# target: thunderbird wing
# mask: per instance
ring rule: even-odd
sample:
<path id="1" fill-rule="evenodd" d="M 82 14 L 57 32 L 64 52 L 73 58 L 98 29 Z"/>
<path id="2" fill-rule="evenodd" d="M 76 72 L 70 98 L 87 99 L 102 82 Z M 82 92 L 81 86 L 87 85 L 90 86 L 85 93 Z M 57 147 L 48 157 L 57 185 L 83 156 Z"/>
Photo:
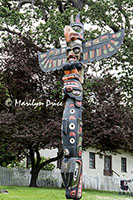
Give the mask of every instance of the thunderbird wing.
<path id="1" fill-rule="evenodd" d="M 42 70 L 42 71 L 47 72 L 58 70 L 60 70 L 65 62 L 66 62 L 66 48 L 54 49 L 56 48 L 52 49 L 45 53 L 38 52 L 38 55 L 39 65 Z"/>
<path id="2" fill-rule="evenodd" d="M 84 42 L 83 45 L 83 57 L 82 62 L 85 64 L 89 62 L 91 63 L 92 62 L 96 60 L 101 60 L 102 58 L 106 58 L 110 57 L 115 54 L 120 47 L 123 41 L 124 35 L 124 29 L 121 29 L 119 32 L 111 34 L 109 33 L 102 35 L 97 38 L 93 40 Z"/>

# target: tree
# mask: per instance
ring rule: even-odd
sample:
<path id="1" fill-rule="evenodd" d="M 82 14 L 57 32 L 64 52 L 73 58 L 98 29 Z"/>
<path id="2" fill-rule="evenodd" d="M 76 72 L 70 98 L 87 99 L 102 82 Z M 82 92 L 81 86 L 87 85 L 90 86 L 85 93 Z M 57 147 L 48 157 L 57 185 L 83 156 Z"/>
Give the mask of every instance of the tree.
<path id="1" fill-rule="evenodd" d="M 0 165 L 1 167 L 5 167 L 12 163 L 12 162 L 16 160 L 15 154 L 14 156 L 10 151 L 9 153 L 7 146 L 8 148 L 8 145 L 1 143 L 0 144 Z"/>
<path id="2" fill-rule="evenodd" d="M 85 34 L 85 39 L 93 39 L 102 33 L 102 34 L 108 31 L 112 31 L 117 32 L 120 28 L 124 27 L 125 31 L 125 35 L 123 44 L 120 51 L 112 58 L 99 62 L 99 70 L 103 69 L 102 70 L 104 74 L 113 69 L 116 69 L 119 75 L 120 79 L 120 86 L 124 89 L 122 90 L 128 94 L 126 101 L 130 106 L 132 103 L 133 95 L 132 80 L 133 74 L 132 67 L 133 63 L 132 56 L 133 47 L 132 34 L 132 8 L 133 4 L 131 0 L 113 1 L 99 0 L 101 1 L 85 0 L 86 1 L 78 0 L 71 0 L 66 1 L 68 5 L 65 9 L 61 12 L 57 9 L 59 1 L 50 0 L 52 1 L 45 0 L 41 1 L 40 0 L 18 1 L 1 0 L 0 15 L 1 19 L 0 24 L 0 32 L 5 44 L 7 40 L 7 35 L 11 39 L 12 35 L 19 36 L 30 49 L 31 45 L 36 50 L 42 51 L 46 51 L 49 47 L 51 45 L 55 47 L 60 47 L 59 38 L 63 40 L 63 31 L 64 25 L 68 24 L 68 22 L 72 13 L 76 14 L 79 3 L 83 6 L 81 10 L 82 21 L 94 25 L 98 26 L 95 28 L 90 28 Z M 72 3 L 75 8 L 71 7 L 71 3 Z M 122 70 L 118 70 L 120 65 L 121 69 Z"/>
<path id="3" fill-rule="evenodd" d="M 29 107 L 15 106 L 15 100 L 27 101 L 34 99 L 38 102 L 45 102 L 49 98 L 53 103 L 57 98 L 57 102 L 61 100 L 61 82 L 62 72 L 56 72 L 49 74 L 43 74 L 39 68 L 37 57 L 37 51 L 46 51 L 53 46 L 57 48 L 60 46 L 59 38 L 61 41 L 64 37 L 63 32 L 64 25 L 67 25 L 71 15 L 77 13 L 77 9 L 72 8 L 70 4 L 60 13 L 57 7 L 56 1 L 52 0 L 51 1 L 45 0 L 41 1 L 39 0 L 29 1 L 33 4 L 27 4 L 28 1 L 7 1 L 0 0 L 0 32 L 2 43 L 0 50 L 1 54 L 6 56 L 5 60 L 1 59 L 3 70 L 1 69 L 0 77 L 1 101 L 0 106 L 1 110 L 0 117 L 1 134 L 3 142 L 7 142 L 13 146 L 18 155 L 22 157 L 30 154 L 32 163 L 32 177 L 30 186 L 36 186 L 36 181 L 38 173 L 42 166 L 40 158 L 39 149 L 44 148 L 59 147 L 61 143 L 60 130 L 63 107 L 46 107 L 46 104 L 36 107 Z M 128 100 L 125 95 L 125 100 L 130 106 L 132 102 L 132 72 L 130 64 L 132 65 L 132 35 L 128 32 L 132 30 L 130 23 L 132 15 L 131 9 L 133 3 L 129 0 L 109 2 L 111 1 L 95 1 L 89 0 L 83 2 L 84 6 L 81 11 L 82 21 L 94 24 L 99 27 L 95 29 L 91 29 L 85 33 L 85 38 L 93 39 L 102 33 L 107 32 L 107 29 L 116 31 L 123 25 L 126 31 L 124 42 L 120 51 L 112 58 L 99 62 L 99 68 L 95 70 L 101 70 L 104 76 L 113 68 L 117 68 L 121 65 L 123 70 L 120 73 L 119 86 L 113 88 L 122 88 L 122 92 L 128 93 Z M 118 134 L 118 126 L 113 124 L 113 128 L 112 132 L 110 121 L 106 122 L 104 114 L 111 113 L 109 109 L 112 104 L 107 105 L 106 102 L 101 101 L 107 95 L 98 93 L 98 99 L 103 107 L 93 104 L 88 104 L 84 99 L 84 107 L 88 109 L 83 119 L 85 120 L 84 129 L 84 147 L 88 147 L 89 144 L 94 145 L 94 143 L 99 144 L 98 148 L 102 150 L 111 150 L 111 146 L 108 145 L 109 139 L 106 134 L 107 127 L 109 128 L 111 141 L 115 140 L 114 130 Z M 124 146 L 127 143 L 131 151 L 132 147 L 128 139 L 133 135 L 128 131 L 127 136 L 123 135 L 125 139 Z M 119 119 L 123 123 L 124 133 L 121 128 L 121 133 L 125 135 L 125 122 L 127 122 L 127 117 L 123 118 L 119 114 Z M 96 124 L 93 128 L 93 133 L 87 124 L 90 124 L 87 119 L 91 119 L 93 125 Z M 115 103 L 120 102 L 119 95 L 114 95 Z M 100 120 L 105 128 L 103 132 L 102 124 L 98 126 L 102 129 L 95 127 Z M 118 110 L 123 115 L 122 106 L 113 108 Z M 112 120 L 116 119 L 115 113 L 112 113 Z M 131 126 L 132 117 L 128 124 L 129 130 Z M 96 85 L 93 83 L 93 89 L 97 92 Z M 10 105 L 10 99 L 13 106 L 7 106 L 7 101 Z M 96 113 L 90 112 L 94 108 L 96 109 Z M 45 165 L 52 160 L 42 163 Z M 114 147 L 112 144 L 112 148 L 116 149 L 116 143 Z M 35 153 L 37 158 L 37 162 L 35 162 Z M 95 62 L 92 66 L 94 70 L 95 64 Z M 87 91 L 87 81 L 85 85 Z M 103 83 L 97 81 L 100 85 Z M 108 90 L 105 91 L 111 95 Z M 108 84 L 112 84 L 111 80 Z M 102 145 L 104 142 L 105 146 Z"/>
<path id="4" fill-rule="evenodd" d="M 60 130 L 63 107 L 46 107 L 46 105 L 36 107 L 30 107 L 15 105 L 15 100 L 16 98 L 24 100 L 28 99 L 29 97 L 34 98 L 38 98 L 38 101 L 45 102 L 47 97 L 52 101 L 58 97 L 60 101 L 61 93 L 61 86 L 59 81 L 52 83 L 53 77 L 46 76 L 45 80 L 41 79 L 36 82 L 32 75 L 34 70 L 38 70 L 37 65 L 37 60 L 33 60 L 34 56 L 34 51 L 29 55 L 29 49 L 24 48 L 23 43 L 13 43 L 11 40 L 11 43 L 6 50 L 10 52 L 11 57 L 6 64 L 6 69 L 2 77 L 4 87 L 9 89 L 1 96 L 5 101 L 4 95 L 10 97 L 13 103 L 11 107 L 7 107 L 3 102 L 3 112 L 1 115 L 1 133 L 5 133 L 3 137 L 3 141 L 9 144 L 11 150 L 17 153 L 18 159 L 21 159 L 30 154 L 32 168 L 31 172 L 32 176 L 30 186 L 35 186 L 39 171 L 47 164 L 60 158 L 63 155 L 61 154 L 55 158 L 52 158 L 44 162 L 41 161 L 41 156 L 38 150 L 42 149 L 54 147 L 56 148 L 61 147 L 61 137 Z M 84 102 L 83 106 L 86 110 L 83 114 L 83 120 L 84 124 L 83 128 L 84 136 L 84 148 L 91 146 L 97 147 L 101 151 L 115 151 L 121 148 L 132 151 L 132 140 L 128 140 L 132 137 L 132 119 L 124 106 L 121 104 L 122 100 L 116 79 L 112 78 L 109 75 L 103 79 L 91 77 L 86 76 L 84 87 Z M 45 86 L 45 92 L 43 94 L 41 85 L 42 81 Z M 41 77 L 41 71 L 39 71 L 37 76 Z M 20 58 L 25 58 L 23 63 Z M 34 64 L 34 69 L 29 67 Z M 90 101 L 93 95 L 94 101 Z M 13 54 L 17 52 L 17 57 Z M 45 84 L 49 81 L 49 85 Z M 122 136 L 124 140 L 120 140 Z M 12 64 L 12 58 L 14 59 Z M 28 55 L 29 57 L 25 59 Z"/>
<path id="5" fill-rule="evenodd" d="M 1 114 L 0 118 L 1 124 L 1 136 L 3 133 L 3 142 L 8 143 L 8 147 L 13 151 L 11 152 L 16 152 L 18 160 L 20 160 L 30 154 L 32 168 L 31 173 L 32 174 L 31 179 L 30 186 L 36 186 L 36 182 L 38 175 L 39 171 L 46 165 L 60 158 L 63 154 L 60 154 L 56 157 L 42 162 L 40 153 L 40 149 L 55 147 L 59 148 L 61 146 L 60 123 L 61 123 L 62 109 L 55 110 L 57 108 L 52 106 L 46 107 L 46 102 L 47 98 L 52 100 L 54 103 L 54 98 L 57 94 L 59 100 L 58 90 L 57 89 L 62 90 L 58 84 L 52 84 L 52 79 L 51 82 L 51 86 L 46 84 L 50 81 L 53 77 L 46 76 L 45 80 L 41 81 L 40 80 L 42 73 L 39 69 L 37 59 L 34 55 L 35 53 L 33 49 L 28 49 L 25 44 L 21 41 L 19 42 L 11 41 L 5 51 L 11 56 L 6 60 L 4 65 L 5 69 L 1 74 L 1 82 L 2 88 L 6 88 L 1 95 Z M 40 105 L 36 105 L 34 101 L 35 106 L 31 107 L 27 105 L 23 106 L 23 102 L 29 101 L 29 99 L 34 100 L 41 103 Z M 11 106 L 6 105 L 5 101 L 7 97 L 13 102 Z M 42 85 L 44 81 L 45 91 L 42 91 Z M 52 133 L 51 132 L 51 127 L 53 128 Z M 56 89 L 56 94 L 55 93 L 55 87 Z M 37 74 L 35 77 L 35 72 Z"/>
<path id="6" fill-rule="evenodd" d="M 120 87 L 122 88 L 123 92 L 126 92 L 127 96 L 125 97 L 125 101 L 132 110 L 133 88 L 132 82 L 133 80 L 133 69 L 132 71 L 133 63 L 132 55 L 133 49 L 133 39 L 132 34 L 133 30 L 132 21 L 133 14 L 131 11 L 131 7 L 133 6 L 133 2 L 129 0 L 125 0 L 119 1 L 120 0 L 110 1 L 97 1 L 89 0 L 88 2 L 88 6 L 85 12 L 85 17 L 87 17 L 88 21 L 92 23 L 93 25 L 97 25 L 97 28 L 92 28 L 87 32 L 86 33 L 86 38 L 90 37 L 96 38 L 101 32 L 106 33 L 109 29 L 110 33 L 111 31 L 116 32 L 123 27 L 125 30 L 125 34 L 123 44 L 117 54 L 116 53 L 113 57 L 106 60 L 102 61 L 99 62 L 99 66 L 95 69 L 93 70 L 102 71 L 101 75 L 102 74 L 106 74 L 111 71 L 115 70 L 115 74 L 120 77 L 119 78 Z"/>
<path id="7" fill-rule="evenodd" d="M 91 146 L 97 149 L 98 151 L 103 152 L 109 151 L 110 152 L 117 152 L 117 150 L 122 149 L 126 151 L 133 152 L 133 148 L 132 144 L 133 140 L 133 117 L 129 110 L 123 103 L 123 96 L 118 86 L 117 80 L 110 75 L 100 78 L 89 77 L 89 79 L 86 79 L 85 89 L 84 106 L 86 110 L 83 114 L 83 119 L 84 125 L 83 127 L 84 139 L 83 143 L 85 148 Z"/>

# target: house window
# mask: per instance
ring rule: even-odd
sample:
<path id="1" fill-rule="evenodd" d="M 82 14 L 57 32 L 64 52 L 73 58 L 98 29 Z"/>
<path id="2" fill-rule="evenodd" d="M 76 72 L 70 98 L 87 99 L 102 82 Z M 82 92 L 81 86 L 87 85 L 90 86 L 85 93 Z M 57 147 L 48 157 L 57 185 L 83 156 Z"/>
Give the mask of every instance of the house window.
<path id="1" fill-rule="evenodd" d="M 112 176 L 112 157 L 111 156 L 107 156 L 107 154 L 104 158 L 104 175 L 111 176 Z"/>
<path id="2" fill-rule="evenodd" d="M 127 172 L 127 162 L 126 158 L 122 157 L 121 158 L 121 171 L 123 172 Z"/>
<path id="3" fill-rule="evenodd" d="M 89 155 L 89 168 L 94 169 L 95 167 L 95 153 L 90 152 Z"/>

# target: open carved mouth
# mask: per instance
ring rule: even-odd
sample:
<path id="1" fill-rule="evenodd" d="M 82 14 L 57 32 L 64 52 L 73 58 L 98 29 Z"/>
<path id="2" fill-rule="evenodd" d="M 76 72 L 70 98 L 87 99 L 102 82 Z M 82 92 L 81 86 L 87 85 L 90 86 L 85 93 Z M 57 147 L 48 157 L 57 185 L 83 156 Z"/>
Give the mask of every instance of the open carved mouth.
<path id="1" fill-rule="evenodd" d="M 71 56 L 68 56 L 67 61 L 70 62 L 76 62 L 77 61 L 77 57 L 73 55 L 69 55 Z"/>

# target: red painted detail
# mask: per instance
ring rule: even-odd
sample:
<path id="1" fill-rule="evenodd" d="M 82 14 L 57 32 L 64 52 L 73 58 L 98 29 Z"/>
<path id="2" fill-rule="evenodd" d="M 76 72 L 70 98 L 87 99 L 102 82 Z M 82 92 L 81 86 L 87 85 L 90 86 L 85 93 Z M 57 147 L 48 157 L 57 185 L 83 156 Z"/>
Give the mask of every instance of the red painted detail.
<path id="1" fill-rule="evenodd" d="M 78 17 L 76 20 L 77 23 L 80 23 L 80 19 Z"/>
<path id="2" fill-rule="evenodd" d="M 52 60 L 50 60 L 49 64 L 53 63 L 52 62 Z"/>
<path id="3" fill-rule="evenodd" d="M 83 156 L 82 155 L 82 151 L 79 151 L 79 157 Z"/>
<path id="4" fill-rule="evenodd" d="M 70 131 L 69 136 L 75 136 L 75 132 L 71 132 Z"/>
<path id="5" fill-rule="evenodd" d="M 81 104 L 81 102 L 77 101 L 76 100 L 76 104 L 80 106 Z"/>
<path id="6" fill-rule="evenodd" d="M 70 104 L 70 107 L 75 107 L 74 104 Z"/>
<path id="7" fill-rule="evenodd" d="M 81 191 L 81 197 L 82 195 L 82 183 L 83 179 L 82 176 L 83 178 L 82 174 L 82 172 L 80 178 L 80 183 L 79 184 L 77 196 L 79 195 L 80 189 Z"/>
<path id="8" fill-rule="evenodd" d="M 82 164 L 82 161 L 80 160 L 76 160 L 76 162 L 80 162 L 78 163 Z"/>
<path id="9" fill-rule="evenodd" d="M 53 67 L 55 67 L 55 62 L 57 61 L 53 60 Z"/>
<path id="10" fill-rule="evenodd" d="M 54 52 L 55 51 L 50 51 L 49 54 L 53 54 Z"/>
<path id="11" fill-rule="evenodd" d="M 114 44 L 116 42 L 113 40 L 111 40 L 111 43 Z"/>
<path id="12" fill-rule="evenodd" d="M 79 77 L 76 73 L 75 77 L 79 78 Z"/>
<path id="13" fill-rule="evenodd" d="M 105 35 L 101 37 L 102 40 L 107 38 L 107 35 Z"/>
<path id="14" fill-rule="evenodd" d="M 46 57 L 43 62 L 44 64 L 47 60 L 47 59 Z"/>
<path id="15" fill-rule="evenodd" d="M 66 90 L 69 92 L 73 90 L 73 87 L 68 87 L 67 85 Z"/>
<path id="16" fill-rule="evenodd" d="M 75 116 L 71 116 L 70 115 L 69 120 L 75 120 L 76 119 Z"/>
<path id="17" fill-rule="evenodd" d="M 116 38 L 116 34 L 114 34 L 113 33 L 112 38 Z"/>
<path id="18" fill-rule="evenodd" d="M 47 60 L 46 65 L 49 63 L 49 60 Z"/>
<path id="19" fill-rule="evenodd" d="M 44 59 L 46 56 L 46 52 L 44 55 Z"/>
<path id="20" fill-rule="evenodd" d="M 107 45 L 109 49 L 111 46 L 110 44 Z"/>
<path id="21" fill-rule="evenodd" d="M 106 50 L 106 45 L 104 45 L 103 49 Z"/>
<path id="22" fill-rule="evenodd" d="M 84 37 L 80 34 L 79 37 L 81 39 Z"/>
<path id="23" fill-rule="evenodd" d="M 95 51 L 94 49 L 92 52 L 92 59 L 94 57 Z"/>
<path id="24" fill-rule="evenodd" d="M 86 52 L 85 55 L 85 59 L 89 58 L 88 57 L 88 52 Z"/>
<path id="25" fill-rule="evenodd" d="M 73 197 L 75 196 L 76 192 L 76 190 L 72 190 L 74 191 L 71 191 L 70 195 Z"/>
<path id="26" fill-rule="evenodd" d="M 77 39 L 79 35 L 77 33 L 71 32 L 73 33 L 69 33 L 69 41 L 74 40 L 76 40 Z"/>
<path id="27" fill-rule="evenodd" d="M 53 68 L 54 66 L 54 61 L 53 59 L 52 66 Z"/>
<path id="28" fill-rule="evenodd" d="M 99 56 L 101 56 L 101 47 L 99 50 Z"/>
<path id="29" fill-rule="evenodd" d="M 80 133 L 82 133 L 82 127 L 80 127 L 79 130 Z"/>

